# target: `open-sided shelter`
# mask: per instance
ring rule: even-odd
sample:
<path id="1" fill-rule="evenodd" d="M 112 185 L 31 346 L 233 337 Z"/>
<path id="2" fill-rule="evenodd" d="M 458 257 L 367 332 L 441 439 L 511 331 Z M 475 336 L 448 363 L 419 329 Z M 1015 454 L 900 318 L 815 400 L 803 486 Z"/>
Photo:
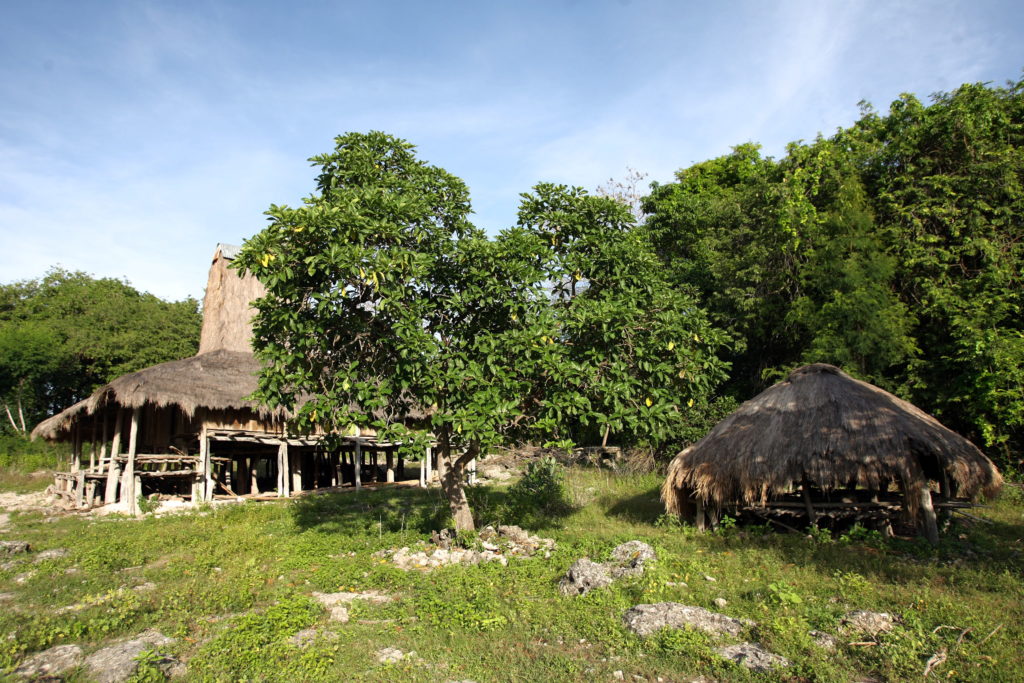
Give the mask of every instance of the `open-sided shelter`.
<path id="1" fill-rule="evenodd" d="M 118 378 L 96 390 L 91 396 L 37 425 L 32 436 L 73 443 L 72 472 L 58 473 L 54 491 L 80 506 L 119 501 L 133 506 L 139 496 L 154 492 L 175 493 L 196 500 L 209 500 L 216 494 L 255 496 L 265 494 L 287 497 L 294 492 L 379 478 L 393 481 L 402 476 L 403 462 L 399 458 L 397 474 L 394 465 L 394 445 L 377 442 L 369 432 L 345 437 L 340 448 L 325 450 L 321 434 L 298 436 L 286 433 L 286 411 L 268 409 L 247 398 L 256 390 L 259 365 L 250 348 L 253 310 L 250 303 L 264 294 L 263 286 L 251 275 L 240 276 L 230 265 L 239 248 L 222 244 L 215 251 L 206 290 L 199 352 L 193 357 L 159 364 Z M 386 455 L 386 470 L 382 473 L 376 464 L 379 451 Z"/>
<path id="2" fill-rule="evenodd" d="M 786 378 L 745 403 L 710 430 L 703 439 L 678 454 L 670 464 L 661 494 L 668 512 L 690 518 L 703 527 L 705 513 L 730 505 L 760 507 L 801 506 L 813 525 L 820 510 L 901 506 L 911 519 L 918 520 L 930 541 L 938 540 L 934 507 L 958 505 L 957 501 L 996 493 L 1003 481 L 996 467 L 976 446 L 913 405 L 873 385 L 855 379 L 830 364 L 815 364 L 797 368 Z M 932 488 L 938 488 L 938 502 L 934 501 Z M 893 500 L 892 489 L 898 489 L 898 498 Z"/>

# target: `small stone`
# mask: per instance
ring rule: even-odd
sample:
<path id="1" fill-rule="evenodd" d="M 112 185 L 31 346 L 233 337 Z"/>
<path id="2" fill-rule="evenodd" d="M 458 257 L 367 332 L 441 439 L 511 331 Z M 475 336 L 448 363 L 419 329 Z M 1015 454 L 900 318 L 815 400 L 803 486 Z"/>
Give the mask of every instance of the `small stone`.
<path id="1" fill-rule="evenodd" d="M 376 651 L 376 655 L 378 663 L 383 664 L 390 664 L 399 662 L 403 660 L 416 658 L 416 652 L 412 651 L 405 653 L 399 649 L 391 647 L 387 647 Z"/>
<path id="2" fill-rule="evenodd" d="M 30 546 L 28 542 L 18 541 L 0 541 L 0 556 L 7 556 L 29 552 Z"/>
<path id="3" fill-rule="evenodd" d="M 754 643 L 745 642 L 740 644 L 724 647 L 717 650 L 719 655 L 755 672 L 763 673 L 782 667 L 787 667 L 791 664 L 786 658 L 768 651 Z"/>
<path id="4" fill-rule="evenodd" d="M 76 667 L 81 663 L 83 656 L 81 647 L 73 645 L 59 645 L 38 653 L 26 660 L 14 671 L 14 675 L 29 679 L 41 679 L 46 680 L 55 679 L 65 672 Z"/>
<path id="5" fill-rule="evenodd" d="M 25 572 L 21 573 L 14 577 L 14 582 L 20 584 L 24 584 L 30 580 L 34 577 L 36 573 L 34 570 L 32 570 Z"/>
<path id="6" fill-rule="evenodd" d="M 322 632 L 314 628 L 301 630 L 288 639 L 288 643 L 304 649 L 313 643 L 318 636 L 329 640 L 333 641 L 338 639 L 338 634 L 331 631 L 326 631 Z"/>
<path id="7" fill-rule="evenodd" d="M 714 605 L 719 608 L 723 608 L 728 605 L 728 601 L 724 598 L 718 597 L 713 600 Z"/>
<path id="8" fill-rule="evenodd" d="M 825 632 L 817 630 L 811 630 L 809 635 L 818 647 L 827 651 L 832 652 L 837 650 L 839 642 L 837 638 Z"/>
<path id="9" fill-rule="evenodd" d="M 592 561 L 588 558 L 581 558 L 572 565 L 559 583 L 559 589 L 563 595 L 585 595 L 592 590 L 609 585 L 614 581 L 607 566 Z"/>
<path id="10" fill-rule="evenodd" d="M 619 545 L 612 551 L 611 562 L 618 566 L 611 570 L 616 577 L 637 575 L 642 574 L 645 563 L 656 558 L 656 554 L 653 548 L 648 544 L 638 540 L 634 540 Z"/>
<path id="11" fill-rule="evenodd" d="M 15 598 L 16 594 L 8 592 L 0 593 L 0 602 L 9 601 Z"/>
<path id="12" fill-rule="evenodd" d="M 59 559 L 65 557 L 69 554 L 69 550 L 62 548 L 55 549 L 48 549 L 37 554 L 34 560 L 34 563 L 38 564 L 42 562 Z"/>
<path id="13" fill-rule="evenodd" d="M 132 677 L 138 670 L 138 656 L 144 651 L 157 649 L 172 644 L 173 640 L 152 629 L 144 632 L 132 639 L 118 642 L 95 652 L 86 659 L 84 664 L 97 683 L 122 683 Z"/>
<path id="14" fill-rule="evenodd" d="M 131 590 L 141 593 L 153 591 L 157 588 L 156 584 L 152 582 L 146 582 L 135 587 Z"/>
<path id="15" fill-rule="evenodd" d="M 677 628 L 692 627 L 716 635 L 724 634 L 736 637 L 746 628 L 755 624 L 749 620 L 732 618 L 722 614 L 715 613 L 700 607 L 683 605 L 679 603 L 665 602 L 661 603 L 637 605 L 626 612 L 623 618 L 626 626 L 639 636 L 647 636 L 664 627 Z"/>
<path id="16" fill-rule="evenodd" d="M 843 631 L 847 633 L 865 633 L 873 636 L 883 632 L 887 632 L 893 629 L 896 620 L 892 614 L 862 610 L 856 610 L 846 614 L 841 621 Z"/>
<path id="17" fill-rule="evenodd" d="M 713 583 L 717 581 L 716 578 L 713 577 L 709 575 L 704 575 L 704 577 L 703 577 L 706 581 L 711 582 Z"/>
<path id="18" fill-rule="evenodd" d="M 617 680 L 624 680 L 624 674 L 622 670 L 617 670 L 613 672 L 613 678 Z"/>

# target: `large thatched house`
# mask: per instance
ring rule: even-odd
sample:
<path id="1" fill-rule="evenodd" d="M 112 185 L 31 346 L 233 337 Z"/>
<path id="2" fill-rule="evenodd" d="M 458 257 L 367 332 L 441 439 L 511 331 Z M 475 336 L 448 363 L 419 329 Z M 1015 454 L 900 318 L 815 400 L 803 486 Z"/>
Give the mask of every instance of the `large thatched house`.
<path id="1" fill-rule="evenodd" d="M 378 478 L 377 452 L 386 454 L 387 468 L 382 477 L 394 481 L 393 445 L 375 442 L 371 433 L 346 437 L 341 450 L 322 450 L 320 435 L 298 436 L 286 434 L 284 410 L 268 410 L 247 398 L 256 390 L 259 364 L 251 352 L 251 302 L 265 293 L 262 286 L 252 275 L 241 276 L 228 266 L 237 254 L 237 247 L 221 244 L 215 250 L 204 301 L 200 346 L 197 356 L 161 364 L 125 375 L 97 389 L 91 396 L 37 425 L 32 436 L 73 443 L 72 472 L 57 474 L 56 492 L 80 505 L 119 502 L 134 507 L 139 495 L 174 493 L 196 500 L 210 500 L 215 494 L 288 496 L 298 491 L 350 483 L 360 486 L 364 478 Z M 362 463 L 372 457 L 371 468 Z"/>
<path id="2" fill-rule="evenodd" d="M 703 527 L 705 513 L 730 505 L 759 507 L 790 506 L 803 508 L 814 525 L 817 511 L 846 507 L 853 509 L 901 506 L 910 517 L 919 521 L 929 539 L 937 539 L 932 487 L 939 488 L 939 505 L 953 505 L 953 499 L 995 494 L 1003 480 L 992 462 L 974 445 L 916 407 L 871 384 L 853 378 L 832 365 L 816 364 L 795 369 L 788 378 L 748 401 L 714 427 L 703 439 L 678 454 L 670 465 L 661 495 L 669 512 L 696 520 Z"/>

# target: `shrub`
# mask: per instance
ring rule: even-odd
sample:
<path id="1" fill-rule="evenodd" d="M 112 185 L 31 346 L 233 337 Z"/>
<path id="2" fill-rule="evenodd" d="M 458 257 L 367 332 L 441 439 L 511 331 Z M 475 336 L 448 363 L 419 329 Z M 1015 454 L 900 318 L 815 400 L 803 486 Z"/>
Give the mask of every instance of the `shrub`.
<path id="1" fill-rule="evenodd" d="M 564 467 L 554 458 L 549 456 L 528 463 L 524 476 L 515 484 L 508 489 L 509 497 L 514 507 L 520 511 L 533 510 L 547 515 L 556 514 L 565 510 L 568 506 L 565 483 Z"/>

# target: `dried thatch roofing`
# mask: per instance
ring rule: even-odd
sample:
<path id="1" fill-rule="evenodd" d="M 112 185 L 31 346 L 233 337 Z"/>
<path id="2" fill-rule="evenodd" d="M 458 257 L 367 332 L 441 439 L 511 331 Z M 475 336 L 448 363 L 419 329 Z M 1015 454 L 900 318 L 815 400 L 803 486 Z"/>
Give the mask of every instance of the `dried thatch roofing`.
<path id="1" fill-rule="evenodd" d="M 280 415 L 284 413 L 273 413 L 246 398 L 256 390 L 260 365 L 251 352 L 217 350 L 188 358 L 164 363 L 122 376 L 99 388 L 87 399 L 40 423 L 33 431 L 32 436 L 55 439 L 68 429 L 75 420 L 114 404 L 129 408 L 141 407 L 148 402 L 160 407 L 175 405 L 191 417 L 199 407 L 217 410 L 249 409 L 262 416 Z"/>
<path id="2" fill-rule="evenodd" d="M 832 365 L 816 364 L 795 369 L 788 378 L 748 401 L 714 427 L 702 440 L 675 456 L 661 494 L 669 511 L 678 513 L 687 492 L 706 502 L 759 504 L 807 480 L 826 490 L 846 487 L 849 483 L 876 490 L 882 482 L 901 481 L 908 486 L 919 486 L 928 480 L 941 481 L 943 470 L 964 496 L 993 495 L 1003 482 L 993 463 L 971 442 L 958 435 L 916 407 L 871 384 L 853 378 Z"/>

